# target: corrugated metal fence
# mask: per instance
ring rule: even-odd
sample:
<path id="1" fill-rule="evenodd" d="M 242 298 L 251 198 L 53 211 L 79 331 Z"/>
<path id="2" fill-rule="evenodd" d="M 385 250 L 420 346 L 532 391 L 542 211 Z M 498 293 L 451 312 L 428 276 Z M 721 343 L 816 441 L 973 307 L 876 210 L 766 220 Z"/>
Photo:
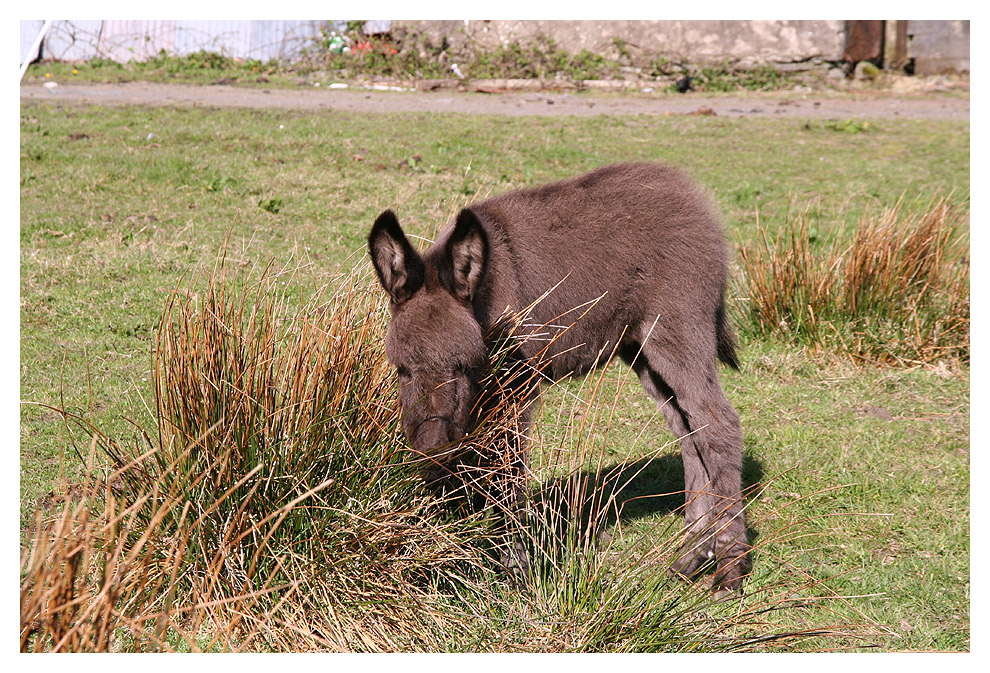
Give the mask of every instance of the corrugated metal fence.
<path id="1" fill-rule="evenodd" d="M 201 50 L 218 53 L 230 57 L 266 61 L 273 58 L 290 60 L 296 57 L 324 31 L 343 30 L 347 21 L 278 21 L 169 21 L 165 20 L 143 21 L 61 21 L 53 22 L 41 48 L 42 57 L 65 61 L 105 58 L 120 62 L 142 61 L 163 51 L 172 55 L 184 55 Z M 37 59 L 38 53 L 28 53 L 44 22 L 40 21 L 21 21 L 20 39 L 21 61 Z M 384 32 L 388 30 L 387 21 L 366 22 L 365 32 Z"/>

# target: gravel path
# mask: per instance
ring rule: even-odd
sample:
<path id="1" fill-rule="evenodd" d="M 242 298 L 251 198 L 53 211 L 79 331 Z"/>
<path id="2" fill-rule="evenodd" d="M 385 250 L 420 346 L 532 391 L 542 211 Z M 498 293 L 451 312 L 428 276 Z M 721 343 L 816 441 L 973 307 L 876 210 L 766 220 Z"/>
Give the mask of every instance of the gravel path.
<path id="1" fill-rule="evenodd" d="M 199 86 L 131 82 L 118 84 L 80 84 L 47 86 L 40 84 L 25 84 L 20 87 L 21 101 L 51 101 L 111 105 L 185 105 L 209 107 L 272 108 L 308 110 L 335 110 L 365 113 L 400 111 L 549 116 L 713 114 L 728 117 L 751 116 L 794 118 L 896 118 L 966 120 L 970 118 L 969 90 L 900 93 L 883 91 L 849 93 L 809 92 L 708 96 L 692 92 L 686 94 L 513 91 L 493 93 L 465 92 L 449 89 L 431 91 L 409 90 L 396 91 L 352 88 L 260 89 L 220 85 Z"/>

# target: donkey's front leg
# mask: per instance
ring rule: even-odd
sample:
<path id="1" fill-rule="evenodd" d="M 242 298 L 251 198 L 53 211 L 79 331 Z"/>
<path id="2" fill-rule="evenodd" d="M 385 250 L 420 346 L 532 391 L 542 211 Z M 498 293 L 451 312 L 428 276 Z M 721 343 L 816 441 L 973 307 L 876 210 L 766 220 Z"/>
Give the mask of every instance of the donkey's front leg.
<path id="1" fill-rule="evenodd" d="M 503 566 L 516 581 L 524 581 L 529 576 L 530 568 L 527 539 L 528 535 L 528 489 L 527 485 L 528 465 L 528 442 L 529 414 L 528 410 L 518 414 L 505 433 L 503 443 L 504 451 L 495 475 L 494 504 L 500 513 L 503 538 L 500 548 L 500 559 Z"/>
<path id="2" fill-rule="evenodd" d="M 507 496 L 502 506 L 502 526 L 504 534 L 500 550 L 500 559 L 503 566 L 516 581 L 524 582 L 530 573 L 530 565 L 527 541 L 527 496 L 523 470 L 513 470 L 513 474 L 507 478 L 512 482 L 506 485 Z"/>

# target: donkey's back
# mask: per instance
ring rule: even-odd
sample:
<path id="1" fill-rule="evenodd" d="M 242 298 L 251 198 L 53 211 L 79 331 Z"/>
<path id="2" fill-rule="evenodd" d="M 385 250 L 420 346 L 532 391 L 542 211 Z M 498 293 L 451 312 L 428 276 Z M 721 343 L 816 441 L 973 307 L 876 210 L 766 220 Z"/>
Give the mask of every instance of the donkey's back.
<path id="1" fill-rule="evenodd" d="M 519 310 L 540 299 L 530 316 L 532 324 L 568 326 L 567 332 L 558 336 L 550 350 L 555 375 L 585 371 L 596 364 L 604 347 L 606 356 L 622 341 L 627 348 L 642 341 L 644 324 L 658 334 L 678 324 L 691 340 L 709 341 L 704 335 L 719 337 L 708 345 L 722 353 L 722 360 L 734 361 L 731 331 L 724 320 L 723 297 L 726 275 L 726 247 L 720 222 L 705 193 L 683 174 L 666 164 L 626 163 L 606 166 L 582 176 L 536 188 L 512 191 L 469 206 L 489 235 L 491 254 L 488 281 L 476 300 L 476 313 L 483 324 L 492 322 L 509 306 Z M 442 248 L 447 228 L 434 248 Z"/>

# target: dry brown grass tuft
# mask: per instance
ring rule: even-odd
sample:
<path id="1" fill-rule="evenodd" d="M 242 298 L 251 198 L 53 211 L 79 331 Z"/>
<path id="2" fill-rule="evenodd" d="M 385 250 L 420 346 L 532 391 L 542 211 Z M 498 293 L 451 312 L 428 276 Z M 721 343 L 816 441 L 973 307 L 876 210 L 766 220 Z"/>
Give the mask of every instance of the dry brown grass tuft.
<path id="1" fill-rule="evenodd" d="M 751 329 L 762 335 L 780 335 L 817 350 L 837 351 L 862 361 L 913 364 L 931 363 L 941 359 L 968 360 L 970 320 L 968 238 L 962 231 L 968 214 L 948 197 L 939 197 L 920 208 L 911 208 L 901 202 L 863 219 L 849 244 L 836 239 L 821 244 L 813 240 L 808 217 L 799 216 L 773 240 L 761 228 L 761 244 L 744 246 L 739 250 L 744 272 L 742 294 L 748 302 L 747 314 Z"/>
<path id="2" fill-rule="evenodd" d="M 125 442 L 105 435 L 82 418 L 64 415 L 90 436 L 96 461 L 80 492 L 55 521 L 40 521 L 22 572 L 22 648 L 35 650 L 178 649 L 429 649 L 439 616 L 414 609 L 440 583 L 464 584 L 481 562 L 470 544 L 479 521 L 444 519 L 441 504 L 427 494 L 406 459 L 392 399 L 394 386 L 381 341 L 383 305 L 352 278 L 295 305 L 278 287 L 284 276 L 269 270 L 232 292 L 221 265 L 203 295 L 176 292 L 161 321 L 155 356 L 155 428 Z"/>

